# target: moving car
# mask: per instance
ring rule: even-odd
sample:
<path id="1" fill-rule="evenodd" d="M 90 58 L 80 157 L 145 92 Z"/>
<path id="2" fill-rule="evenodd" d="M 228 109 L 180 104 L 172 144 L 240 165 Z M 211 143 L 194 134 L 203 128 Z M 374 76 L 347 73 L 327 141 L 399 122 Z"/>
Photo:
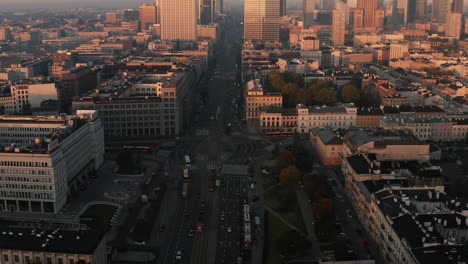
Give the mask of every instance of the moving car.
<path id="1" fill-rule="evenodd" d="M 181 260 L 182 258 L 182 253 L 179 249 L 179 251 L 177 251 L 176 256 L 176 260 Z"/>

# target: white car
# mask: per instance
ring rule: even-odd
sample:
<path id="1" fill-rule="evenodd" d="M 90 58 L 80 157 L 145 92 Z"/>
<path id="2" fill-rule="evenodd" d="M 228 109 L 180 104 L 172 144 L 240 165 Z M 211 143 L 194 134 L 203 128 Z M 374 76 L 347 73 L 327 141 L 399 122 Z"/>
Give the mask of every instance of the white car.
<path id="1" fill-rule="evenodd" d="M 230 227 L 228 227 L 227 230 L 228 233 L 231 233 L 232 232 L 232 228 Z"/>
<path id="2" fill-rule="evenodd" d="M 182 253 L 179 249 L 179 251 L 177 251 L 176 256 L 176 260 L 181 260 L 182 258 Z"/>

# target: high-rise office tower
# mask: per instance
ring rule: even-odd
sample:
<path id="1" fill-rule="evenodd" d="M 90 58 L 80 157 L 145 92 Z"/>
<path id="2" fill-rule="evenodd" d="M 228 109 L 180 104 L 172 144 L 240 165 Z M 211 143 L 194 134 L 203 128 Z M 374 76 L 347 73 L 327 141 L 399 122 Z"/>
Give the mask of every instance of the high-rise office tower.
<path id="1" fill-rule="evenodd" d="M 364 23 L 364 10 L 360 8 L 356 8 L 352 9 L 352 16 L 353 30 L 356 31 L 361 31 L 363 27 Z"/>
<path id="2" fill-rule="evenodd" d="M 377 9 L 375 10 L 374 21 L 374 27 L 379 30 L 382 30 L 384 28 L 385 10 L 381 9 Z"/>
<path id="3" fill-rule="evenodd" d="M 348 8 L 357 8 L 357 0 L 347 0 L 347 4 Z"/>
<path id="4" fill-rule="evenodd" d="M 286 0 L 280 0 L 280 17 L 286 16 L 287 7 L 287 3 Z"/>
<path id="5" fill-rule="evenodd" d="M 212 23 L 214 20 L 214 0 L 200 0 L 201 5 L 200 6 L 200 22 L 201 24 L 206 25 Z"/>
<path id="6" fill-rule="evenodd" d="M 333 45 L 337 46 L 338 45 L 343 45 L 345 40 L 346 15 L 346 10 L 347 8 L 346 3 L 340 1 L 336 5 L 332 12 L 332 39 Z"/>
<path id="7" fill-rule="evenodd" d="M 432 15 L 432 21 L 438 23 L 444 23 L 446 22 L 447 12 L 449 11 L 450 5 L 450 0 L 433 0 L 432 6 L 433 10 Z"/>
<path id="8" fill-rule="evenodd" d="M 314 11 L 316 10 L 317 6 L 317 1 L 319 0 L 303 0 L 303 8 L 304 24 L 304 28 L 310 28 L 310 27 L 314 22 Z"/>
<path id="9" fill-rule="evenodd" d="M 357 4 L 357 8 L 362 9 L 364 13 L 363 27 L 366 28 L 370 28 L 375 27 L 375 16 L 377 8 L 377 0 L 358 0 Z"/>
<path id="10" fill-rule="evenodd" d="M 415 14 L 415 20 L 419 20 L 423 21 L 426 20 L 427 1 L 428 0 L 409 0 L 407 1 L 414 2 L 415 8 L 414 12 Z M 408 17 L 410 14 L 410 10 L 408 10 Z"/>
<path id="11" fill-rule="evenodd" d="M 225 0 L 214 0 L 214 11 L 216 15 L 218 15 L 223 13 L 223 1 Z"/>
<path id="12" fill-rule="evenodd" d="M 393 25 L 406 25 L 406 24 L 408 20 L 408 7 L 409 9 L 408 3 L 409 5 L 408 0 L 393 0 L 393 6 L 392 19 Z"/>
<path id="13" fill-rule="evenodd" d="M 172 40 L 193 41 L 197 40 L 197 0 L 159 0 L 161 32 L 161 40 Z"/>
<path id="14" fill-rule="evenodd" d="M 329 11 L 331 12 L 335 7 L 335 5 L 336 1 L 334 0 L 322 0 L 321 7 L 324 10 Z"/>
<path id="15" fill-rule="evenodd" d="M 244 39 L 248 40 L 279 41 L 279 18 L 280 0 L 245 0 L 244 5 Z"/>
<path id="16" fill-rule="evenodd" d="M 451 10 L 463 14 L 464 6 L 464 0 L 453 0 L 452 3 L 452 5 Z"/>
<path id="17" fill-rule="evenodd" d="M 446 22 L 445 35 L 445 36 L 449 37 L 453 37 L 455 39 L 460 39 L 460 36 L 462 28 L 462 15 L 460 12 L 450 11 L 447 14 Z"/>
<path id="18" fill-rule="evenodd" d="M 117 23 L 117 14 L 115 13 L 106 13 L 105 19 L 106 17 L 106 23 L 112 23 L 110 24 Z"/>
<path id="19" fill-rule="evenodd" d="M 140 6 L 140 12 L 139 12 L 141 28 L 143 30 L 147 30 L 151 25 L 156 24 L 157 20 L 157 7 L 154 5 L 148 4 L 144 4 Z"/>
<path id="20" fill-rule="evenodd" d="M 124 11 L 124 21 L 128 21 L 126 22 L 133 21 L 138 21 L 139 19 L 139 11 L 138 11 L 134 9 L 129 9 Z"/>

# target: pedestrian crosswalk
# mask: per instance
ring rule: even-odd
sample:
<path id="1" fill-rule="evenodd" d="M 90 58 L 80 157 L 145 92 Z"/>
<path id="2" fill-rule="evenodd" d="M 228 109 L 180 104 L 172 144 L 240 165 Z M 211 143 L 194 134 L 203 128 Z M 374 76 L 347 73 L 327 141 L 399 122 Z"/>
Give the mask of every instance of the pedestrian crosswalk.
<path id="1" fill-rule="evenodd" d="M 207 165 L 207 169 L 211 170 L 215 170 L 217 168 L 217 164 L 216 161 L 208 161 Z"/>
<path id="2" fill-rule="evenodd" d="M 203 153 L 197 153 L 195 158 L 196 158 L 197 161 L 203 161 L 207 159 L 207 154 Z"/>
<path id="3" fill-rule="evenodd" d="M 249 175 L 248 170 L 248 166 L 244 165 L 236 164 L 226 164 L 228 165 L 223 165 L 222 170 L 222 174 L 227 175 L 232 175 L 247 176 Z"/>
<path id="4" fill-rule="evenodd" d="M 207 129 L 197 129 L 195 132 L 196 136 L 208 136 L 209 134 L 209 130 Z"/>

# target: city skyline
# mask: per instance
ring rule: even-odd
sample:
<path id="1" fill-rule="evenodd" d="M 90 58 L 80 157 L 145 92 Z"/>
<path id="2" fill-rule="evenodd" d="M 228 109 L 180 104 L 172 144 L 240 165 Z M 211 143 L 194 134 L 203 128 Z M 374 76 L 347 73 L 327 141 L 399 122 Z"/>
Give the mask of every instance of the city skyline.
<path id="1" fill-rule="evenodd" d="M 103 0 L 99 2 L 88 0 L 0 0 L 0 223 L 0 264 L 139 264 L 143 263 L 180 264 L 222 263 L 227 264 L 334 263 L 373 264 L 459 264 L 468 261 L 468 22 L 463 0 Z"/>

